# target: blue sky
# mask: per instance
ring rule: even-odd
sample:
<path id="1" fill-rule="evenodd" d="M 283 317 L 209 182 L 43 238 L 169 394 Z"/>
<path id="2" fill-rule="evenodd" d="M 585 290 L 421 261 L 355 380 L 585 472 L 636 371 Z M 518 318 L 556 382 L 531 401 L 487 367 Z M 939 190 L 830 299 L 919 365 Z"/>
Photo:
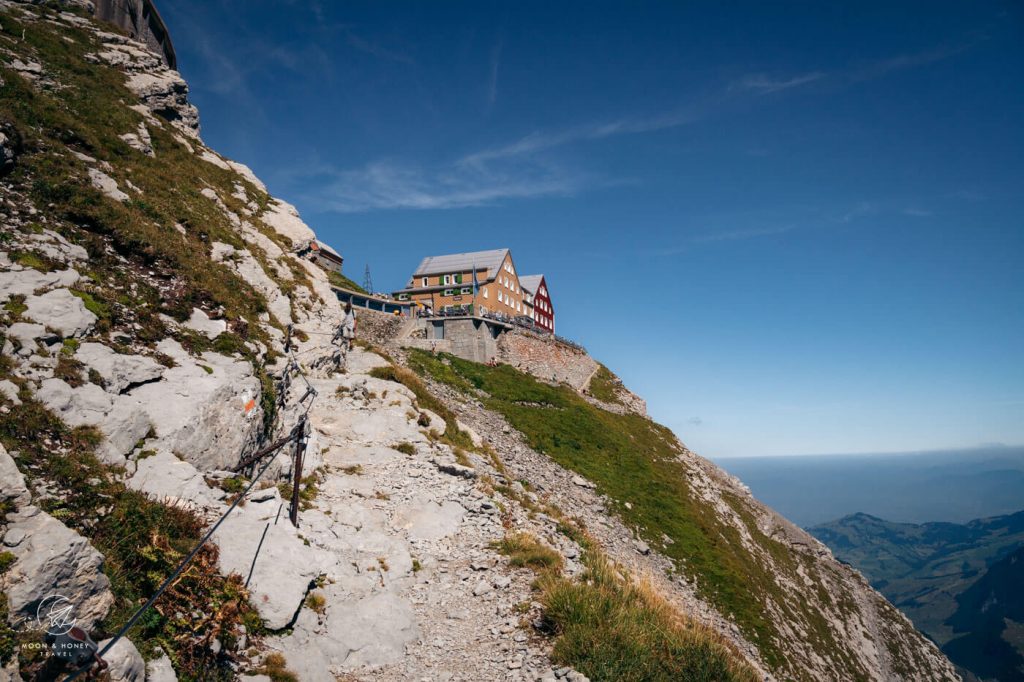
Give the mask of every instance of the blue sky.
<path id="1" fill-rule="evenodd" d="M 1024 14 L 1017 2 L 846 3 L 360 2 L 237 0 L 161 0 L 159 6 L 168 24 L 209 145 L 251 166 L 275 194 L 295 204 L 311 226 L 346 257 L 346 273 L 359 282 L 368 263 L 377 289 L 399 288 L 423 255 L 510 246 L 520 271 L 547 274 L 561 333 L 583 343 L 648 401 L 651 414 L 705 456 L 895 451 L 1024 442 Z"/>

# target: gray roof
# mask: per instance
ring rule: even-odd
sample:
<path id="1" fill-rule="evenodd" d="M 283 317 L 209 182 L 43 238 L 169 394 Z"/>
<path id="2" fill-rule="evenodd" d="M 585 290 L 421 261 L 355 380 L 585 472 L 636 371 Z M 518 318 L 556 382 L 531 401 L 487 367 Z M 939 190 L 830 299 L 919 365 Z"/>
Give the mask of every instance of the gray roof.
<path id="1" fill-rule="evenodd" d="M 329 254 L 334 256 L 340 260 L 342 260 L 342 256 L 334 249 L 320 240 L 316 240 L 318 246 Z"/>
<path id="2" fill-rule="evenodd" d="M 426 275 L 441 274 L 469 271 L 475 266 L 478 271 L 488 270 L 488 278 L 492 278 L 497 272 L 510 249 L 504 248 L 500 249 L 427 257 L 423 259 L 413 274 L 413 277 Z"/>
<path id="3" fill-rule="evenodd" d="M 522 288 L 533 294 L 535 294 L 544 276 L 543 274 L 536 274 L 532 275 L 520 276 L 519 281 Z"/>

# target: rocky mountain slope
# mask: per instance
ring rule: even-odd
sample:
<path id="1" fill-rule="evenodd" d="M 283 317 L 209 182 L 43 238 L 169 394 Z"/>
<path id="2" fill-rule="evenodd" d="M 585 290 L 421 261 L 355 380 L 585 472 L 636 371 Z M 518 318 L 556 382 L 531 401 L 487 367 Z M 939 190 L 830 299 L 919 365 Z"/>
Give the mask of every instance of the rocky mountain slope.
<path id="1" fill-rule="evenodd" d="M 78 624 L 101 638 L 113 635 L 247 485 L 253 468 L 235 471 L 244 456 L 289 430 L 306 410 L 312 427 L 306 452 L 298 529 L 287 522 L 288 454 L 279 457 L 182 576 L 108 654 L 114 680 L 537 679 L 787 679 L 956 680 L 950 663 L 854 571 L 834 560 L 825 547 L 753 499 L 742 485 L 684 447 L 670 432 L 645 418 L 608 372 L 586 397 L 569 387 L 548 385 L 507 366 L 492 368 L 397 347 L 386 334 L 352 352 L 346 373 L 319 377 L 312 369 L 325 355 L 340 310 L 323 271 L 296 254 L 314 233 L 244 166 L 217 155 L 202 142 L 185 81 L 143 45 L 92 19 L 78 4 L 0 2 L 0 304 L 3 308 L 0 372 L 0 489 L 3 547 L 0 557 L 0 679 L 51 675 L 55 662 L 40 651 L 39 605 L 54 594 L 70 600 Z M 293 361 L 318 392 L 311 405 Z M 298 350 L 285 349 L 289 324 Z"/>
<path id="2" fill-rule="evenodd" d="M 812 534 L 831 548 L 838 558 L 856 567 L 924 632 L 941 645 L 954 662 L 984 679 L 1013 679 L 1006 673 L 1024 662 L 1021 648 L 1019 611 L 1014 605 L 1013 577 L 1020 575 L 1019 559 L 1013 559 L 1024 545 L 1024 511 L 1009 515 L 976 520 L 965 524 L 941 523 L 911 524 L 895 523 L 864 514 L 857 514 L 809 529 Z M 1003 671 L 993 677 L 993 670 Z"/>

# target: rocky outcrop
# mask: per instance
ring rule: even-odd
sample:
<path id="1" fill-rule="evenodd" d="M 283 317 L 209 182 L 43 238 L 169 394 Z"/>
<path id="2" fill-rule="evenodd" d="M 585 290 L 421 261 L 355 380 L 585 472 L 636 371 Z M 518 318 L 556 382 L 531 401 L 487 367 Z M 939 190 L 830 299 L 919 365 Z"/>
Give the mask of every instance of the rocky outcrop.
<path id="1" fill-rule="evenodd" d="M 145 45 L 153 52 L 160 55 L 167 66 L 171 69 L 176 69 L 176 55 L 170 35 L 152 0 L 91 0 L 94 4 L 94 13 L 97 18 L 114 24 L 128 32 L 129 36 Z"/>
<path id="2" fill-rule="evenodd" d="M 101 571 L 103 556 L 92 547 L 85 538 L 68 528 L 48 514 L 32 506 L 26 506 L 9 516 L 4 539 L 5 550 L 12 553 L 16 559 L 2 579 L 13 619 L 35 625 L 40 604 L 49 598 L 62 598 L 73 607 L 74 616 L 81 627 L 90 629 L 106 615 L 113 603 L 113 596 L 109 589 L 109 580 Z"/>

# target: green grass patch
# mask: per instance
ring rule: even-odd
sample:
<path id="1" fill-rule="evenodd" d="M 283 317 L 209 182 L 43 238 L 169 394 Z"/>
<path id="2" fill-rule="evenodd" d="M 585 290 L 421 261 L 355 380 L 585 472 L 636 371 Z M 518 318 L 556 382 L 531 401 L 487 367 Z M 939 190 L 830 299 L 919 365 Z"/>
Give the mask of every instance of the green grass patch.
<path id="1" fill-rule="evenodd" d="M 342 274 L 332 270 L 327 271 L 329 283 L 334 286 L 365 294 L 370 294 L 364 288 L 349 278 Z"/>
<path id="2" fill-rule="evenodd" d="M 590 395 L 597 399 L 607 403 L 622 404 L 619 394 L 621 384 L 610 370 L 602 364 L 591 378 L 588 388 Z"/>
<path id="3" fill-rule="evenodd" d="M 517 567 L 527 567 L 539 571 L 558 571 L 564 563 L 560 553 L 540 542 L 535 536 L 521 532 L 507 535 L 500 541 L 493 543 L 492 547 L 510 558 L 510 565 Z"/>

